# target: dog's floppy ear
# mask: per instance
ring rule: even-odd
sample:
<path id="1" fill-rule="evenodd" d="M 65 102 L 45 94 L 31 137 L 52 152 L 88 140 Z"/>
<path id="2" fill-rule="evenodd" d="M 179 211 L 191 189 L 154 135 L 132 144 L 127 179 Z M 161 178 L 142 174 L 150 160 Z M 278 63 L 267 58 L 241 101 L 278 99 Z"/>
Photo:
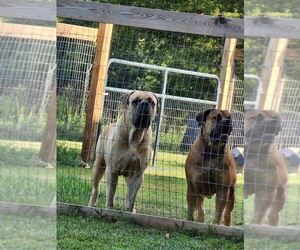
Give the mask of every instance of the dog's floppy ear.
<path id="1" fill-rule="evenodd" d="M 216 109 L 208 109 L 203 112 L 201 112 L 196 116 L 196 120 L 198 123 L 200 127 L 206 120 L 208 115 L 208 114 L 214 110 Z"/>
<path id="2" fill-rule="evenodd" d="M 222 111 L 226 118 L 231 119 L 232 119 L 231 116 L 230 112 L 226 110 L 224 110 Z"/>
<path id="3" fill-rule="evenodd" d="M 127 93 L 122 95 L 119 100 L 120 100 L 121 104 L 121 106 L 124 110 L 126 108 L 129 103 L 129 99 L 130 97 L 135 91 L 130 92 L 132 93 Z"/>
<path id="4" fill-rule="evenodd" d="M 153 93 L 153 94 L 157 101 L 157 105 L 156 109 L 158 112 L 158 110 L 160 106 L 159 100 L 157 96 Z"/>

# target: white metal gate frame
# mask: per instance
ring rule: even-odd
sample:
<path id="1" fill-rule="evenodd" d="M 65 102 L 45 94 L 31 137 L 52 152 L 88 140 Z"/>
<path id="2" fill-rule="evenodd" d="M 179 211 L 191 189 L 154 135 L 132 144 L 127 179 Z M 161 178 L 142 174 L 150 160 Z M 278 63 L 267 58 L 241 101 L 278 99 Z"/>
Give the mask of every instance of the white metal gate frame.
<path id="1" fill-rule="evenodd" d="M 248 101 L 244 100 L 244 105 L 253 105 L 255 109 L 257 109 L 259 104 L 260 98 L 260 97 L 263 93 L 262 85 L 262 81 L 260 77 L 256 75 L 252 74 L 244 74 L 244 78 L 256 80 L 258 82 L 257 91 L 256 100 L 254 101 Z"/>
<path id="2" fill-rule="evenodd" d="M 105 80 L 105 91 L 108 91 L 122 93 L 128 93 L 132 91 L 132 90 L 120 88 L 110 87 L 107 86 L 108 76 L 108 72 L 110 67 L 112 63 L 142 68 L 150 69 L 159 71 L 164 72 L 162 93 L 155 93 L 159 99 L 161 97 L 161 103 L 160 107 L 158 123 L 154 149 L 153 156 L 152 166 L 156 166 L 155 165 L 157 158 L 157 154 L 159 147 L 160 141 L 160 137 L 162 122 L 162 118 L 164 110 L 165 104 L 166 99 L 172 100 L 183 101 L 193 103 L 213 105 L 217 106 L 220 95 L 220 79 L 217 75 L 213 74 L 204 73 L 195 71 L 185 70 L 174 68 L 160 66 L 149 64 L 134 62 L 126 60 L 111 58 L 108 62 Z M 168 75 L 170 73 L 174 73 L 201 77 L 215 79 L 217 82 L 217 96 L 216 101 L 211 101 L 207 100 L 190 98 L 170 95 L 166 94 Z M 102 108 L 99 112 L 103 113 L 104 105 L 104 97 L 103 99 Z M 104 94 L 107 95 L 107 93 Z"/>

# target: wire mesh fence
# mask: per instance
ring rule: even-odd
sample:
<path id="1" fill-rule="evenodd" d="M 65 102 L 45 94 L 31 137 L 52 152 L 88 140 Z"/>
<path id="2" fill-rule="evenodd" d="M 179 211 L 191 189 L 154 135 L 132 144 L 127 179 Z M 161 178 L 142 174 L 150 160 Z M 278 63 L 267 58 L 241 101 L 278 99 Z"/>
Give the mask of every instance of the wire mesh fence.
<path id="1" fill-rule="evenodd" d="M 245 212 L 245 225 L 258 224 L 264 224 L 297 227 L 299 223 L 299 174 L 298 170 L 299 164 L 299 121 L 298 117 L 299 111 L 299 85 L 296 80 L 298 76 L 294 69 L 296 62 L 290 63 L 287 52 L 290 48 L 286 43 L 292 44 L 296 41 L 282 39 L 250 38 L 245 41 L 246 46 L 245 53 L 249 55 L 246 61 L 245 73 L 252 73 L 244 77 L 250 79 L 244 90 L 248 93 L 247 111 L 245 119 L 245 162 L 244 169 L 245 173 L 244 180 L 246 198 L 244 202 Z M 275 55 L 282 55 L 281 60 L 274 60 Z M 258 50 L 259 56 L 254 56 Z M 252 237 L 247 234 L 247 240 Z M 255 112 L 250 110 L 255 108 Z"/>
<path id="2" fill-rule="evenodd" d="M 55 67 L 56 63 L 55 42 L 55 29 L 52 27 L 16 24 L 13 21 L 9 22 L 0 22 L 0 45 L 1 51 L 0 60 L 1 64 L 0 75 L 0 145 L 1 149 L 0 157 L 1 165 L 0 169 L 1 179 L 1 187 L 0 198 L 1 202 L 46 205 L 50 205 L 55 195 L 56 186 L 55 183 L 55 169 L 46 169 L 47 164 L 41 161 L 39 154 L 43 135 L 50 106 L 49 101 L 55 87 Z M 56 137 L 53 132 L 52 137 Z"/>
<path id="3" fill-rule="evenodd" d="M 144 173 L 144 181 L 137 195 L 136 202 L 136 208 L 139 213 L 182 219 L 186 219 L 187 213 L 187 184 L 184 167 L 188 152 L 191 145 L 197 137 L 199 132 L 198 124 L 195 119 L 198 113 L 217 106 L 219 77 L 210 78 L 202 75 L 219 75 L 224 39 L 150 30 L 138 28 L 131 28 L 123 26 L 114 26 L 112 37 L 110 58 L 143 64 L 147 66 L 151 65 L 155 68 L 143 67 L 139 65 L 128 65 L 113 63 L 108 68 L 104 101 L 101 113 L 102 117 L 99 128 L 98 136 L 102 133 L 107 125 L 118 121 L 122 113 L 120 107 L 120 100 L 123 95 L 134 90 L 150 91 L 156 94 L 158 98 L 158 112 L 152 124 L 151 155 L 147 168 Z M 74 122 L 73 132 L 67 129 L 66 124 L 62 124 L 58 144 L 58 200 L 63 202 L 87 205 L 89 200 L 92 188 L 92 170 L 78 167 L 80 156 L 81 144 L 80 140 L 83 133 L 83 124 Z M 81 50 L 86 54 L 85 59 L 92 58 L 94 49 L 87 49 L 91 44 L 82 45 L 82 41 L 61 39 L 58 49 L 63 48 L 64 54 L 73 54 L 74 59 L 67 60 L 62 54 L 58 53 L 58 65 L 61 65 L 59 81 L 59 91 L 58 98 L 62 99 L 68 96 L 68 104 L 58 107 L 58 114 L 68 107 L 75 108 L 78 103 L 80 109 L 85 94 L 83 93 L 87 66 L 80 68 L 81 75 L 69 86 L 73 97 L 66 92 L 67 87 L 63 79 L 67 79 L 72 71 L 72 60 L 86 66 L 89 60 L 77 60 L 74 55 Z M 114 208 L 126 211 L 126 201 L 127 185 L 124 178 L 119 177 L 115 198 Z M 237 192 L 233 220 L 233 225 L 241 225 L 243 221 L 242 195 L 241 176 L 238 176 Z M 213 198 L 205 202 L 206 222 L 213 222 L 215 202 Z M 106 192 L 107 184 L 105 178 L 100 183 L 100 192 L 97 206 L 105 207 Z M 155 69 L 165 67 L 189 71 L 183 74 L 177 70 L 170 71 L 166 80 L 164 70 Z M 82 113 L 83 122 L 86 114 Z M 71 72 L 63 74 L 64 70 Z"/>

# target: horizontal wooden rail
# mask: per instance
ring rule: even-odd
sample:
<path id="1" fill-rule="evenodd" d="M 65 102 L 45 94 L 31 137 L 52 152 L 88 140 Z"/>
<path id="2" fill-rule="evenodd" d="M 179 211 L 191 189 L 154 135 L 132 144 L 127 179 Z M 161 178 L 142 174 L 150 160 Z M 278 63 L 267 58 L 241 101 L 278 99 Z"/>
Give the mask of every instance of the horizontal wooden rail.
<path id="1" fill-rule="evenodd" d="M 57 23 L 57 36 L 65 37 L 70 38 L 81 40 L 91 41 L 96 42 L 98 30 L 97 28 L 93 28 L 81 26 L 74 25 L 61 23 Z"/>
<path id="2" fill-rule="evenodd" d="M 44 216 L 56 216 L 56 206 L 50 206 L 36 205 L 26 204 L 16 203 L 0 202 L 0 214 L 2 215 L 7 214 L 11 214 L 28 215 L 26 216 L 30 215 L 37 216 L 35 215 Z"/>
<path id="3" fill-rule="evenodd" d="M 20 38 L 27 39 L 31 39 L 52 41 L 56 41 L 57 36 L 75 39 L 96 42 L 97 34 L 98 30 L 97 28 L 93 28 L 61 23 L 57 23 L 57 28 L 53 27 L 48 27 L 32 25 L 17 24 L 11 23 L 0 23 L 0 36 Z"/>
<path id="4" fill-rule="evenodd" d="M 97 218 L 110 219 L 124 219 L 143 226 L 153 227 L 163 229 L 178 229 L 191 230 L 195 231 L 199 233 L 211 233 L 217 235 L 223 236 L 230 237 L 241 240 L 243 239 L 244 231 L 242 228 L 236 227 L 227 227 L 225 226 L 194 222 L 181 220 L 148 215 L 128 212 L 116 210 L 92 207 L 83 206 L 71 204 L 61 203 L 57 203 L 57 208 L 58 214 L 64 214 L 76 216 L 80 215 L 83 216 L 89 216 Z"/>
<path id="5" fill-rule="evenodd" d="M 35 39 L 40 40 L 55 41 L 56 39 L 56 29 L 53 27 L 36 26 L 32 25 L 17 24 L 11 23 L 0 23 L 0 36 L 11 37 L 27 39 Z"/>
<path id="6" fill-rule="evenodd" d="M 300 39 L 300 19 L 286 18 L 265 17 L 261 16 L 262 17 L 245 17 L 245 37 L 250 36 L 259 37 L 282 38 L 296 39 Z"/>
<path id="7" fill-rule="evenodd" d="M 51 2 L 47 1 L 36 1 L 32 0 L 20 1 L 16 1 L 12 0 L 14 1 L 5 1 L 5 3 L 1 4 L 0 13 L 0 17 L 12 18 L 36 20 L 45 21 L 55 22 L 56 20 L 56 2 L 54 1 Z"/>
<path id="8" fill-rule="evenodd" d="M 76 19 L 114 24 L 152 29 L 176 32 L 190 33 L 193 34 L 215 36 L 224 37 L 243 38 L 244 32 L 243 19 L 228 18 L 224 19 L 219 17 L 187 13 L 144 8 L 120 5 L 109 4 L 103 3 L 85 2 L 74 0 L 57 0 L 57 15 L 60 17 Z"/>

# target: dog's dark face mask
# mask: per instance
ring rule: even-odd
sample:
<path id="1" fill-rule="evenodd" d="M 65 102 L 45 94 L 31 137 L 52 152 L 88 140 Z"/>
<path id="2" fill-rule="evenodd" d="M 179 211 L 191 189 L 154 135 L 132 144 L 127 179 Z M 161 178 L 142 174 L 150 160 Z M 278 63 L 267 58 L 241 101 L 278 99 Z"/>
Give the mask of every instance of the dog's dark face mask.
<path id="1" fill-rule="evenodd" d="M 232 130 L 232 121 L 230 113 L 227 111 L 212 109 L 210 109 L 205 111 L 198 114 L 196 118 L 196 119 L 199 123 L 199 126 L 201 126 L 201 134 L 212 144 L 224 144 L 228 142 L 229 136 L 231 134 Z"/>
<path id="2" fill-rule="evenodd" d="M 232 123 L 231 118 L 222 117 L 218 117 L 217 120 L 216 124 L 213 130 L 211 131 L 210 136 L 211 139 L 213 143 L 224 142 L 222 143 L 227 143 L 232 130 Z"/>
<path id="3" fill-rule="evenodd" d="M 246 126 L 246 130 L 245 137 L 247 142 L 252 143 L 272 143 L 274 142 L 276 137 L 279 133 L 281 130 L 281 121 L 279 117 L 275 112 L 271 111 L 262 111 L 258 112 L 253 112 L 247 115 L 246 116 L 246 121 L 245 119 Z"/>
<path id="4" fill-rule="evenodd" d="M 152 107 L 151 100 L 142 100 L 138 98 L 137 98 L 133 100 L 132 103 L 134 106 L 133 120 L 133 124 L 136 128 L 143 129 L 147 129 L 150 127 L 152 118 Z"/>
<path id="5" fill-rule="evenodd" d="M 135 128 L 140 129 L 148 129 L 151 125 L 151 123 L 154 119 L 157 111 L 158 99 L 156 95 L 152 92 L 140 91 L 137 90 L 127 94 L 122 95 L 120 99 L 121 107 L 125 113 L 125 117 L 130 120 L 130 122 Z"/>

